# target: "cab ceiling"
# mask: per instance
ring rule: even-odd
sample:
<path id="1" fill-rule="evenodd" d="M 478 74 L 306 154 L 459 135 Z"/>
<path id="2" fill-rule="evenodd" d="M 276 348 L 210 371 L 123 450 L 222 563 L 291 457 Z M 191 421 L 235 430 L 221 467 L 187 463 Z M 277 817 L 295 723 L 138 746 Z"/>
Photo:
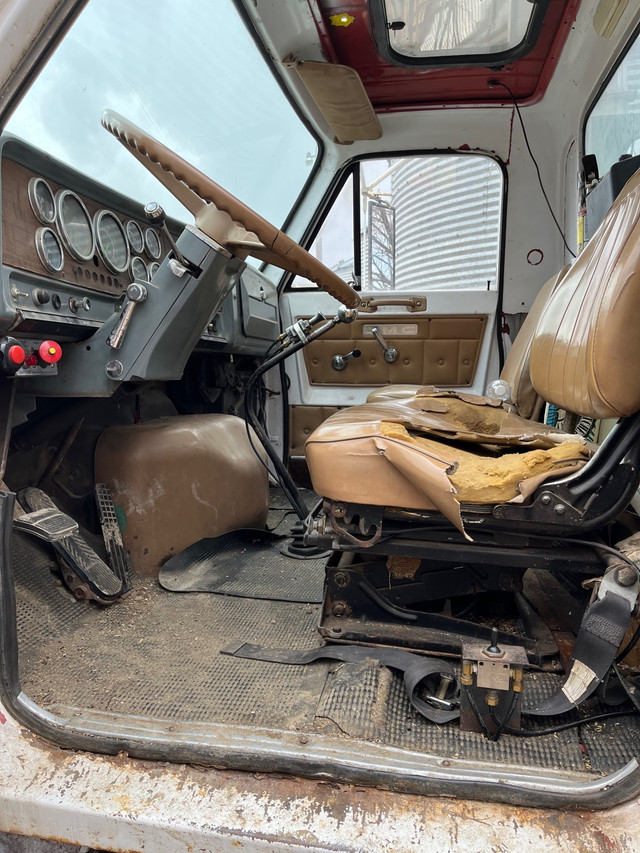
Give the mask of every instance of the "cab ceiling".
<path id="1" fill-rule="evenodd" d="M 384 60 L 378 52 L 372 34 L 367 0 L 307 0 L 314 18 L 324 56 L 327 61 L 354 67 L 359 74 L 374 108 L 379 112 L 427 108 L 433 106 L 482 104 L 493 105 L 512 100 L 503 86 L 495 86 L 495 80 L 506 84 L 519 102 L 533 103 L 541 99 L 553 74 L 561 52 L 575 19 L 581 0 L 551 0 L 536 44 L 527 55 L 501 67 L 399 67 Z M 350 15 L 354 20 L 347 26 L 333 25 L 332 17 Z"/>

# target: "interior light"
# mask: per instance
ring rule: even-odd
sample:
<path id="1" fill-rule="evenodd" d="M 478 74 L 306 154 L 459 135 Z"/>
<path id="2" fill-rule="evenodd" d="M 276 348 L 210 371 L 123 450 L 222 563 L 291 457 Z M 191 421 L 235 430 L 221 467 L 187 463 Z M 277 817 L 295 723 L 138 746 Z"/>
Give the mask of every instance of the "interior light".
<path id="1" fill-rule="evenodd" d="M 355 17 L 350 14 L 346 12 L 335 14 L 330 17 L 330 21 L 333 26 L 338 26 L 347 27 L 351 25 L 354 21 Z"/>

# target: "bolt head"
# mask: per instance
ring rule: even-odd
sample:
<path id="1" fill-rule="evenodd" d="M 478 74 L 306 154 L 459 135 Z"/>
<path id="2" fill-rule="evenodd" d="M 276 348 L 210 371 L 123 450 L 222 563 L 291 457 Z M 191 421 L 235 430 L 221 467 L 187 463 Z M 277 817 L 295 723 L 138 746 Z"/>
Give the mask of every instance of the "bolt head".
<path id="1" fill-rule="evenodd" d="M 618 568 L 615 573 L 615 579 L 618 584 L 624 587 L 630 587 L 635 583 L 637 575 L 636 571 L 629 566 L 623 566 L 625 567 Z"/>
<path id="2" fill-rule="evenodd" d="M 109 361 L 106 365 L 105 369 L 108 377 L 112 379 L 118 379 L 123 375 L 124 371 L 124 367 L 122 363 L 118 360 L 114 359 Z"/>

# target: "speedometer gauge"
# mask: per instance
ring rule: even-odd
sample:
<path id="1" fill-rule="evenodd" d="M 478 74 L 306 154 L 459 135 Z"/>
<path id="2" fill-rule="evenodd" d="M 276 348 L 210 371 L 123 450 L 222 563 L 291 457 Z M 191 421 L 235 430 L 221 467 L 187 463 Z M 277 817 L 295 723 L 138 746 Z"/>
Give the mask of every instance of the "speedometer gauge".
<path id="1" fill-rule="evenodd" d="M 42 227 L 37 230 L 35 237 L 36 248 L 40 261 L 48 272 L 59 272 L 63 269 L 64 261 L 64 257 L 63 250 L 58 237 L 52 229 L 47 227 Z"/>
<path id="2" fill-rule="evenodd" d="M 141 227 L 135 220 L 129 220 L 126 224 L 126 233 L 131 251 L 137 254 L 141 254 L 144 249 L 144 239 Z"/>
<path id="3" fill-rule="evenodd" d="M 55 220 L 55 205 L 53 193 L 49 185 L 43 178 L 37 177 L 32 177 L 28 186 L 28 195 L 30 204 L 35 215 L 39 221 L 45 225 L 51 225 Z"/>
<path id="4" fill-rule="evenodd" d="M 56 211 L 60 235 L 65 246 L 71 255 L 79 261 L 88 261 L 93 257 L 95 250 L 95 239 L 90 216 L 84 204 L 76 194 L 69 190 L 60 190 L 56 196 Z"/>
<path id="5" fill-rule="evenodd" d="M 157 260 L 161 257 L 162 251 L 160 238 L 157 232 L 151 228 L 147 228 L 145 232 L 145 245 L 147 253 L 152 260 Z"/>
<path id="6" fill-rule="evenodd" d="M 116 273 L 123 273 L 128 268 L 130 255 L 128 242 L 124 227 L 118 218 L 111 212 L 107 210 L 102 210 L 95 214 L 95 224 L 96 240 L 99 253 L 107 268 Z"/>

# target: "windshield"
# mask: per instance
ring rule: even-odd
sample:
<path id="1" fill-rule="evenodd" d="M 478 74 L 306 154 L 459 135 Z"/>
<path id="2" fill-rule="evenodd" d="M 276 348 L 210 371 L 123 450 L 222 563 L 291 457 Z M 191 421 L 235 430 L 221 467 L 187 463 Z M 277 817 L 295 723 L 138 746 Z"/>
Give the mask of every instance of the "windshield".
<path id="1" fill-rule="evenodd" d="M 10 121 L 6 129 L 93 178 L 141 202 L 158 201 L 170 215 L 189 222 L 191 216 L 99 123 L 104 108 L 113 108 L 172 149 L 276 225 L 282 224 L 309 176 L 318 152 L 317 144 L 281 90 L 231 0 L 91 0 Z"/>

